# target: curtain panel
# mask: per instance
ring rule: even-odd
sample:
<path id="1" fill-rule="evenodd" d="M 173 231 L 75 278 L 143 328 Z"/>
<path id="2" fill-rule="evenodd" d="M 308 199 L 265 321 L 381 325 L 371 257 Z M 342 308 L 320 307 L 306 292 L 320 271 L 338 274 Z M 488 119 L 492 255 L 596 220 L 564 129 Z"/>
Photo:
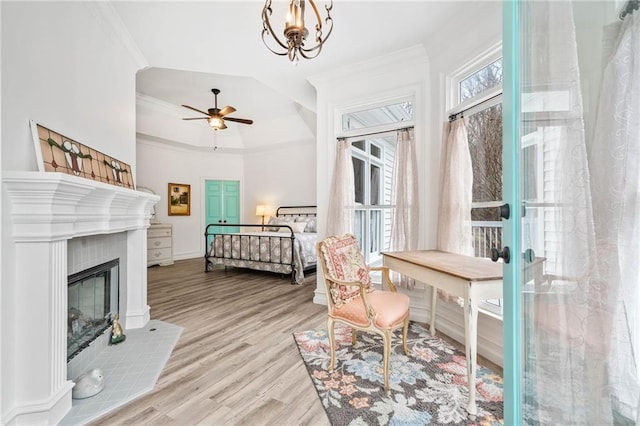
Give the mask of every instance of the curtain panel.
<path id="1" fill-rule="evenodd" d="M 419 229 L 419 209 L 418 170 L 413 129 L 398 130 L 395 162 L 392 183 L 392 202 L 394 206 L 392 219 L 390 249 L 392 251 L 399 251 L 416 250 L 418 245 Z M 411 288 L 415 287 L 415 281 L 407 277 L 394 274 L 393 280 L 399 285 L 406 288 Z"/>
<path id="2" fill-rule="evenodd" d="M 444 251 L 466 255 L 473 256 L 471 217 L 473 175 L 471 157 L 469 149 L 466 118 L 461 118 L 444 124 L 441 151 L 441 180 L 438 215 L 437 249 Z M 439 297 L 443 300 L 456 303 L 462 306 L 463 302 L 461 298 L 439 291 Z"/>
<path id="3" fill-rule="evenodd" d="M 438 217 L 437 249 L 465 255 L 473 256 L 471 224 L 471 211 L 473 178 L 471 158 L 469 149 L 466 117 L 444 124 L 441 154 L 441 173 L 442 177 L 440 191 Z"/>
<path id="4" fill-rule="evenodd" d="M 640 12 L 636 11 L 621 21 L 608 25 L 604 31 L 604 55 L 605 60 L 592 147 L 589 160 L 593 193 L 593 208 L 598 266 L 602 287 L 599 296 L 607 314 L 606 330 L 610 327 L 607 368 L 613 411 L 638 423 L 640 419 L 638 407 L 640 396 L 640 387 L 637 362 L 640 330 L 640 109 Z"/>
<path id="5" fill-rule="evenodd" d="M 327 222 L 327 235 L 342 235 L 353 232 L 355 193 L 354 174 L 350 149 L 350 145 L 346 139 L 338 139 L 336 145 L 336 155 L 333 174 L 328 203 Z"/>

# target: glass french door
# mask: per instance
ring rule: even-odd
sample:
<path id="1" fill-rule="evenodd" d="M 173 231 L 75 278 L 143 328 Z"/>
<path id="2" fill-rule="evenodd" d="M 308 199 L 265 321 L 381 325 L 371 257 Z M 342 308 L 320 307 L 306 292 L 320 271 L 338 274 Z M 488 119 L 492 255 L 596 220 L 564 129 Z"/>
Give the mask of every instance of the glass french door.
<path id="1" fill-rule="evenodd" d="M 623 18 L 619 17 L 629 2 L 614 0 L 506 0 L 503 4 L 503 198 L 510 208 L 508 218 L 503 219 L 503 247 L 510 249 L 510 261 L 504 263 L 504 360 L 505 424 L 637 424 L 640 389 L 638 346 L 640 342 L 638 234 L 640 185 L 637 160 L 640 142 L 640 127 L 637 123 L 640 90 L 632 88 L 640 76 L 633 64 L 640 62 L 640 11 L 632 11 Z M 634 164 L 625 157 L 635 156 Z M 627 261 L 630 252 L 636 259 Z"/>

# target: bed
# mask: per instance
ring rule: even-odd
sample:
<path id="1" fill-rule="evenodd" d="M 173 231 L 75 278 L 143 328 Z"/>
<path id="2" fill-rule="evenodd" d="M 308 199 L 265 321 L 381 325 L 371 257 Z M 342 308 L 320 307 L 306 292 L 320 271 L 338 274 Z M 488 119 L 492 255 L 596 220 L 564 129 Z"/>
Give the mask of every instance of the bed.
<path id="1" fill-rule="evenodd" d="M 215 265 L 229 266 L 277 273 L 285 275 L 291 274 L 291 283 L 302 283 L 306 271 L 315 270 L 317 261 L 315 247 L 317 239 L 316 206 L 281 206 L 276 211 L 276 215 L 265 224 L 237 224 L 221 223 L 209 224 L 205 231 L 205 271 L 211 271 Z"/>

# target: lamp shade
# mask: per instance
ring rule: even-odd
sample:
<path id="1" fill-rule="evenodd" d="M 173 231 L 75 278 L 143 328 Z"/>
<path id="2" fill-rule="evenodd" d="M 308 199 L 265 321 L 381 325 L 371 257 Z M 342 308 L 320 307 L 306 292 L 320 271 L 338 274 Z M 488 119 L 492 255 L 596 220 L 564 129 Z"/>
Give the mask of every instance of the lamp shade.
<path id="1" fill-rule="evenodd" d="M 268 206 L 264 205 L 257 205 L 256 208 L 256 216 L 262 216 L 266 215 L 268 210 Z"/>

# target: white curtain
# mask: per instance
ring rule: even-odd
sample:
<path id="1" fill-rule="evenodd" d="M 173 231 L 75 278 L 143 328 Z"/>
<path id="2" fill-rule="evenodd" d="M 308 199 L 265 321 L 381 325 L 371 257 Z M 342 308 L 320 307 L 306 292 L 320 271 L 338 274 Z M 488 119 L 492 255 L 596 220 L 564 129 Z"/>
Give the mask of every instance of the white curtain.
<path id="1" fill-rule="evenodd" d="M 461 118 L 444 124 L 441 151 L 441 173 L 442 177 L 440 191 L 438 216 L 437 245 L 438 250 L 472 256 L 474 255 L 472 243 L 471 212 L 473 177 L 472 165 L 468 141 L 467 124 L 467 118 Z M 458 305 L 463 306 L 463 299 L 438 290 L 438 295 L 441 300 L 458 303 Z"/>
<path id="2" fill-rule="evenodd" d="M 454 121 L 445 123 L 443 130 L 443 139 L 441 151 L 441 173 L 442 177 L 440 191 L 438 218 L 437 249 L 444 251 L 473 256 L 471 221 L 472 188 L 473 182 L 472 166 L 466 127 L 468 119 L 462 118 Z"/>
<path id="3" fill-rule="evenodd" d="M 417 250 L 418 240 L 419 201 L 418 186 L 418 172 L 413 129 L 406 129 L 398 132 L 394 170 L 392 182 L 392 202 L 395 207 L 393 211 L 391 232 L 390 251 L 396 251 Z M 414 288 L 415 281 L 404 276 L 394 279 L 399 285 L 409 288 Z"/>
<path id="4" fill-rule="evenodd" d="M 611 331 L 607 372 L 614 411 L 636 422 L 640 421 L 638 406 L 640 395 L 640 386 L 638 373 L 640 321 L 640 180 L 640 10 L 605 28 L 604 58 L 605 62 L 590 162 L 592 180 L 594 215 L 599 269 L 604 286 L 602 296 L 608 314 Z"/>
<path id="5" fill-rule="evenodd" d="M 546 280 L 522 295 L 525 302 L 525 385 L 523 410 L 526 423 L 591 425 L 617 424 L 620 420 L 616 399 L 625 397 L 634 409 L 638 402 L 636 368 L 632 363 L 615 364 L 621 351 L 628 353 L 630 348 L 623 301 L 637 301 L 638 280 L 629 283 L 634 289 L 623 290 L 618 263 L 626 244 L 636 244 L 633 262 L 639 263 L 638 246 L 638 130 L 637 124 L 640 74 L 630 75 L 633 66 L 629 46 L 610 57 L 604 76 L 591 158 L 588 163 L 577 43 L 572 1 L 528 1 L 526 27 L 526 57 L 523 112 L 527 123 L 527 138 L 537 135 L 537 142 L 546 164 L 544 169 L 543 208 L 527 207 L 525 217 L 540 217 L 544 227 Z M 620 190 L 617 177 L 635 175 L 628 195 Z M 618 148 L 631 141 L 629 132 L 634 132 L 636 157 Z M 630 129 L 629 120 L 636 120 L 635 130 Z M 550 93 L 565 94 L 554 98 Z M 627 215 L 628 221 L 618 220 Z"/>
<path id="6" fill-rule="evenodd" d="M 346 139 L 338 139 L 336 146 L 336 156 L 333 174 L 328 203 L 327 235 L 340 235 L 353 232 L 355 196 L 354 174 L 350 149 L 350 145 Z"/>

